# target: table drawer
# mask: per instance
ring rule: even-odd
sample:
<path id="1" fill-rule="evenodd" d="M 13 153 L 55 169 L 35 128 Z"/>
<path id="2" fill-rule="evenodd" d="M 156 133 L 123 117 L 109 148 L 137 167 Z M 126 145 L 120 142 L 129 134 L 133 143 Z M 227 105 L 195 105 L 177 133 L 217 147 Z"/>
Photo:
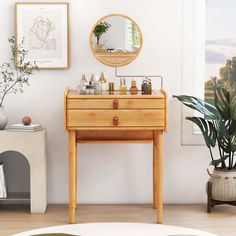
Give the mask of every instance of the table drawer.
<path id="1" fill-rule="evenodd" d="M 79 98 L 81 99 L 67 99 L 67 109 L 98 109 L 96 108 L 103 109 L 163 109 L 164 107 L 164 99 L 159 98 L 157 99 L 153 98 L 139 99 L 131 98 L 133 99 L 92 99 L 94 98 L 89 99 L 85 99 Z"/>
<path id="2" fill-rule="evenodd" d="M 160 127 L 164 126 L 164 110 L 162 109 L 151 110 L 145 109 L 147 110 L 67 110 L 67 123 L 68 127 L 116 127 L 114 126 L 123 127 Z"/>

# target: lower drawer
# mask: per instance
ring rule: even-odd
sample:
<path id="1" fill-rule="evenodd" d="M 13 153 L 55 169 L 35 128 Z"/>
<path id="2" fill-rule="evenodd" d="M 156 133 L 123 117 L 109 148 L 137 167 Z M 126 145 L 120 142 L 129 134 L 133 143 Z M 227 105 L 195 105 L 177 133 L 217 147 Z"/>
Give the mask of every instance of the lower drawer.
<path id="1" fill-rule="evenodd" d="M 100 127 L 98 126 L 105 127 L 112 127 L 116 126 L 121 127 L 141 127 L 145 126 L 158 127 L 164 126 L 164 110 L 160 109 L 155 110 L 67 110 L 67 126 L 70 127 Z"/>

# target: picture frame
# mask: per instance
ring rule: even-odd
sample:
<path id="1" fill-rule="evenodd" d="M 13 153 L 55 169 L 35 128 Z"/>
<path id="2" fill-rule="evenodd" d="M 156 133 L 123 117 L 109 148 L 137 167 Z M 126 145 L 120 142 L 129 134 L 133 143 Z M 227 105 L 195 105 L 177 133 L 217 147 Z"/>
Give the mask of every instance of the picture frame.
<path id="1" fill-rule="evenodd" d="M 60 2 L 56 3 L 52 2 L 17 2 L 15 5 L 16 33 L 16 40 L 17 44 L 23 40 L 24 40 L 25 49 L 28 51 L 27 60 L 32 62 L 35 61 L 39 69 L 65 69 L 69 68 L 69 3 L 65 2 Z"/>

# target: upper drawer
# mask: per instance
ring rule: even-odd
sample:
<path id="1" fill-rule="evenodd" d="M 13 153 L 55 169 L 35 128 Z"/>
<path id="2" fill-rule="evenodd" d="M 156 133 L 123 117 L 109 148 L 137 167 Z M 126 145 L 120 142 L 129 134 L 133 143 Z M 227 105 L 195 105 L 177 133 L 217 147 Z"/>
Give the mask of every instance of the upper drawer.
<path id="1" fill-rule="evenodd" d="M 89 99 L 85 99 L 81 98 L 82 99 L 67 99 L 67 109 L 163 109 L 164 107 L 164 99 L 157 98 L 157 99 L 152 98 L 148 99 L 137 99 L 133 98 L 129 99 L 92 99 L 94 98 Z"/>

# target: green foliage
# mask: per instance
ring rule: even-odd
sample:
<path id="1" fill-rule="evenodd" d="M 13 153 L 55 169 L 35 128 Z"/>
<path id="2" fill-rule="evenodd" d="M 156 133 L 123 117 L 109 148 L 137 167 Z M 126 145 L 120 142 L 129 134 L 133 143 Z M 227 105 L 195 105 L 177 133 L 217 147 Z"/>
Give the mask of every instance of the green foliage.
<path id="1" fill-rule="evenodd" d="M 228 120 L 226 119 L 230 119 L 230 110 L 229 93 L 226 89 L 222 88 L 220 89 L 215 89 L 215 104 L 216 108 L 219 112 L 222 118 Z"/>
<path id="2" fill-rule="evenodd" d="M 97 24 L 93 32 L 94 35 L 97 39 L 97 44 L 99 44 L 99 41 L 102 35 L 102 34 L 107 32 L 111 26 L 109 23 L 105 22 L 99 22 L 101 23 Z"/>
<path id="3" fill-rule="evenodd" d="M 191 96 L 183 95 L 175 96 L 176 95 L 172 96 L 175 97 L 185 105 L 195 110 L 196 110 L 204 115 L 209 117 L 213 119 L 218 119 L 216 118 L 220 117 L 220 114 L 216 108 L 216 107 L 198 98 Z"/>
<path id="4" fill-rule="evenodd" d="M 6 95 L 13 93 L 14 94 L 19 93 L 23 93 L 24 84 L 25 85 L 29 85 L 29 77 L 33 74 L 35 70 L 39 70 L 35 62 L 31 62 L 25 61 L 28 52 L 24 48 L 24 39 L 17 45 L 15 37 L 13 36 L 13 37 L 8 39 L 10 46 L 12 56 L 11 57 L 10 62 L 4 62 L 4 63 L 0 65 L 0 107 L 2 106 Z"/>
<path id="5" fill-rule="evenodd" d="M 201 130 L 202 133 L 206 144 L 208 148 L 213 147 L 215 147 L 216 143 L 217 133 L 215 128 L 212 122 L 203 118 L 199 117 L 186 117 L 186 119 L 191 121 L 197 125 Z"/>
<path id="6" fill-rule="evenodd" d="M 236 79 L 236 57 L 232 57 L 232 59 L 231 60 L 227 60 L 226 65 L 220 69 L 220 78 L 224 81 L 225 85 L 225 88 L 229 91 L 235 91 Z"/>
<path id="7" fill-rule="evenodd" d="M 230 92 L 223 88 L 215 88 L 215 106 L 212 105 L 195 97 L 186 95 L 174 96 L 185 105 L 189 107 L 202 113 L 205 117 L 186 117 L 186 119 L 191 121 L 199 127 L 203 135 L 206 145 L 209 149 L 212 160 L 210 164 L 215 166 L 215 168 L 230 169 L 236 168 L 236 164 L 234 160 L 234 157 L 236 153 L 236 116 L 235 112 L 236 96 L 230 96 Z M 216 144 L 218 145 L 220 158 L 214 159 L 211 148 L 215 148 Z"/>

